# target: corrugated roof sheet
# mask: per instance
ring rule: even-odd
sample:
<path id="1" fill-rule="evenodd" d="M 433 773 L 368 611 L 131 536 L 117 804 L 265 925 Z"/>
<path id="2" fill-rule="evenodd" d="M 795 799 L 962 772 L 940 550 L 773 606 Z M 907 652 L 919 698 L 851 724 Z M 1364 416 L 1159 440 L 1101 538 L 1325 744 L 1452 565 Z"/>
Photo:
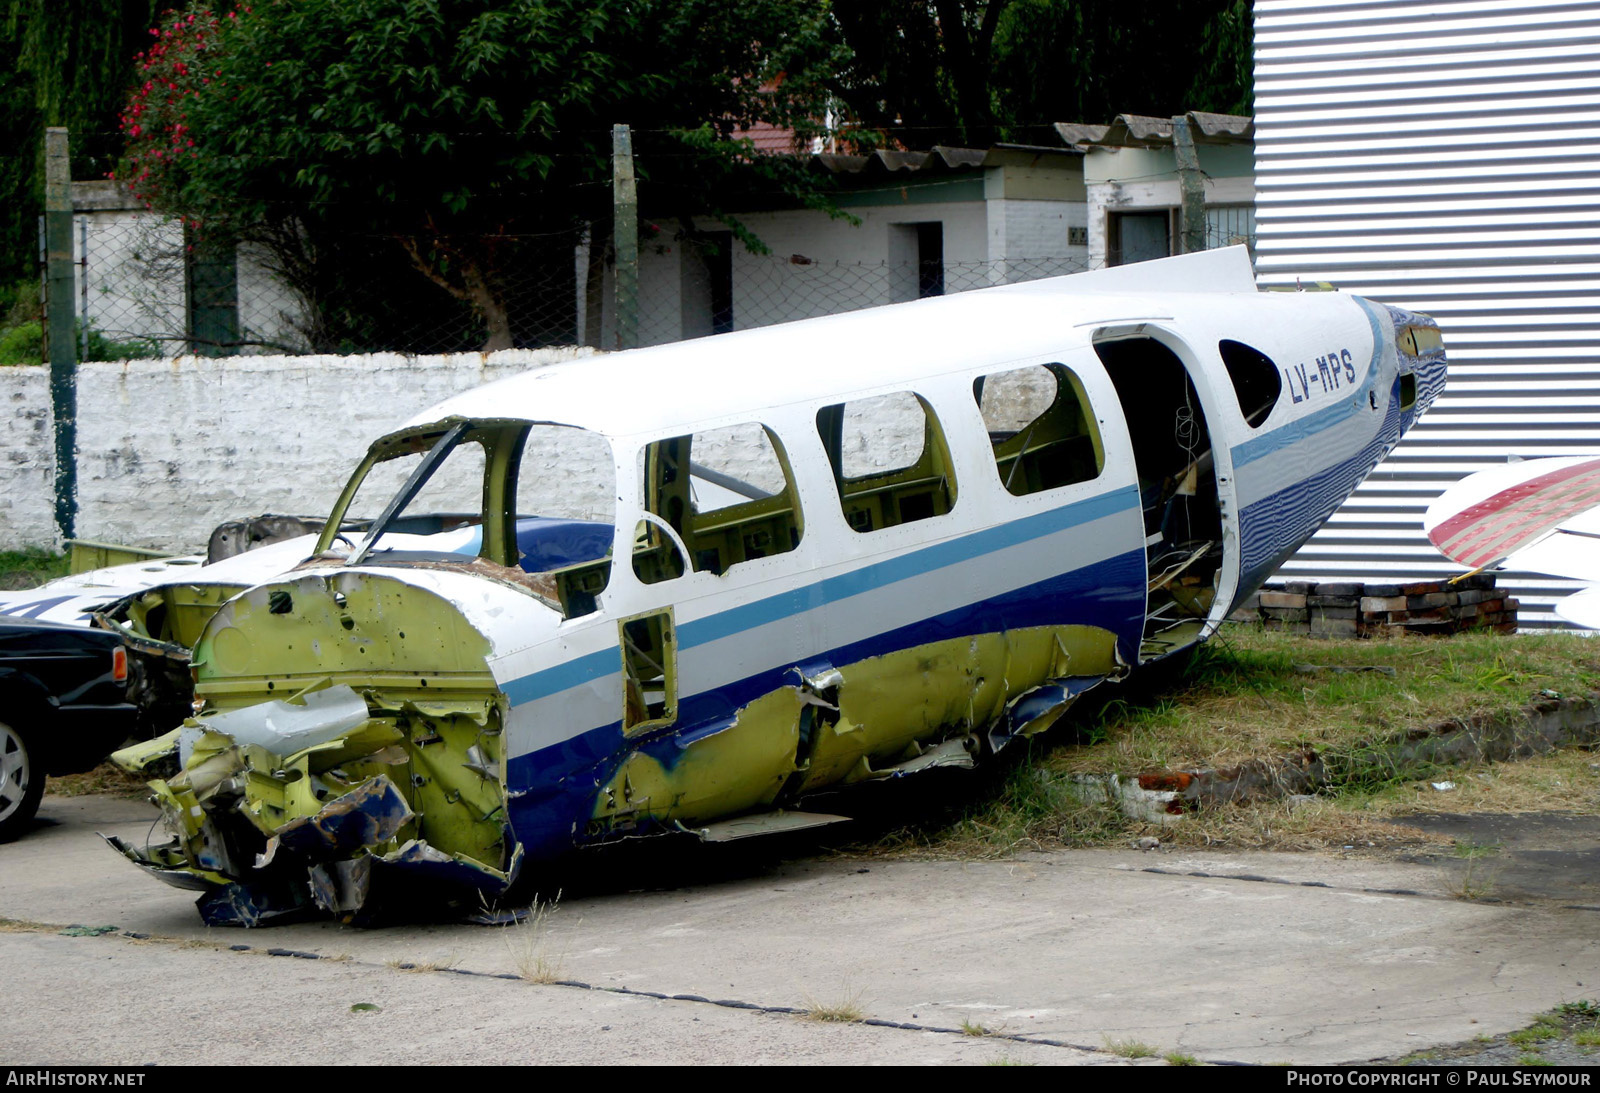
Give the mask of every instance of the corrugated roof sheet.
<path id="1" fill-rule="evenodd" d="M 1095 126 L 1082 123 L 1057 123 L 1055 127 L 1058 134 L 1069 144 L 1109 147 L 1153 147 L 1172 144 L 1172 119 L 1121 113 L 1109 127 Z M 1254 119 L 1250 117 L 1191 111 L 1187 115 L 1197 142 L 1218 144 L 1249 143 L 1254 140 Z"/>
<path id="2" fill-rule="evenodd" d="M 1021 151 L 1044 155 L 1075 155 L 1079 150 L 1070 148 L 1047 148 L 1001 144 L 988 149 L 980 149 L 938 146 L 923 152 L 891 150 L 878 150 L 868 155 L 820 154 L 813 157 L 813 164 L 836 174 L 854 174 L 875 171 L 889 172 L 940 170 L 967 170 L 998 165 L 1004 161 L 1006 153 Z"/>

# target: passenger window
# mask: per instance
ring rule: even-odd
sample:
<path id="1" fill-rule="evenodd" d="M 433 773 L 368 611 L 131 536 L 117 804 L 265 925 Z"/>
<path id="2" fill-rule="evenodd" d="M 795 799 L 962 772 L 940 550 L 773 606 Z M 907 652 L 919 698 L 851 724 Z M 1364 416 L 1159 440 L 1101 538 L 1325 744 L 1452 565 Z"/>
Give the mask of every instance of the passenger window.
<path id="1" fill-rule="evenodd" d="M 864 533 L 945 514 L 956 504 L 956 489 L 948 447 L 934 414 L 920 397 L 908 392 L 896 393 L 827 406 L 817 412 L 817 425 L 834 473 L 845 518 L 853 530 Z"/>
<path id="2" fill-rule="evenodd" d="M 749 423 L 660 440 L 644 448 L 642 469 L 648 518 L 642 522 L 635 538 L 634 568 L 641 582 L 655 583 L 680 576 L 687 568 L 719 575 L 746 562 L 795 550 L 803 534 L 803 523 L 786 456 L 776 435 L 760 424 Z"/>
<path id="3" fill-rule="evenodd" d="M 1219 351 L 1235 389 L 1241 412 L 1250 426 L 1259 427 L 1270 415 L 1280 396 L 1282 381 L 1277 365 L 1262 352 L 1238 341 L 1224 340 L 1219 343 Z"/>
<path id="4" fill-rule="evenodd" d="M 1093 479 L 1103 470 L 1104 452 L 1090 404 L 1077 376 L 1061 364 L 1051 363 L 982 376 L 973 382 L 974 395 L 984 418 L 1002 485 L 1013 495 L 1022 496 Z"/>

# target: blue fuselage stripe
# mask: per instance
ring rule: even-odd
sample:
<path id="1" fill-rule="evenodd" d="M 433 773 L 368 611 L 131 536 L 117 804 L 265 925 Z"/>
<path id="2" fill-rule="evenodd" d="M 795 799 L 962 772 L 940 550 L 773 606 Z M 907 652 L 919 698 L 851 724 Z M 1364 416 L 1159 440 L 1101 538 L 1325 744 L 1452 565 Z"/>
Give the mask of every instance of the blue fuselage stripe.
<path id="1" fill-rule="evenodd" d="M 679 649 L 687 649 L 743 633 L 820 607 L 1126 511 L 1138 505 L 1138 490 L 1130 486 L 941 543 L 679 625 Z M 616 649 L 605 649 L 506 682 L 501 688 L 513 706 L 553 695 L 619 670 Z"/>

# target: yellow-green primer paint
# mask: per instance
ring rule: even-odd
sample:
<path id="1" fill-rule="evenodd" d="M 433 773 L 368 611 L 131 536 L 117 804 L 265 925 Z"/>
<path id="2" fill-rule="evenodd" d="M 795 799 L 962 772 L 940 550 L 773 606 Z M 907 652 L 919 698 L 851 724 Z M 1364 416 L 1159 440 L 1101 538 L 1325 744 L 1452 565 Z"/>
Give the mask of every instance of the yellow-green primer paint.
<path id="1" fill-rule="evenodd" d="M 331 802 L 378 777 L 391 781 L 414 814 L 391 839 L 363 849 L 374 856 L 390 855 L 414 838 L 447 856 L 498 875 L 510 858 L 504 811 L 503 700 L 487 667 L 488 641 L 452 606 L 434 593 L 398 582 L 356 573 L 327 578 L 315 575 L 252 590 L 226 606 L 195 650 L 196 691 L 210 709 L 236 709 L 275 699 L 293 702 L 299 694 L 345 683 L 364 696 L 371 717 L 339 738 L 283 756 L 208 729 L 205 719 L 190 719 L 187 731 L 200 733 L 184 769 L 172 778 L 150 782 L 151 790 L 180 846 L 177 852 L 145 850 L 141 864 L 187 872 L 218 885 L 247 874 L 254 863 L 228 861 L 212 810 L 238 813 L 269 840 L 289 826 L 313 818 Z M 123 769 L 139 771 L 177 751 L 181 729 L 112 756 Z"/>
<path id="2" fill-rule="evenodd" d="M 597 795 L 591 833 L 629 828 L 646 819 L 689 825 L 774 805 L 786 788 L 793 794 L 881 776 L 890 767 L 916 757 L 925 746 L 971 734 L 1001 721 L 1011 701 L 1046 682 L 1070 676 L 1104 676 L 1118 673 L 1114 633 L 1093 626 L 1036 627 L 941 641 L 857 662 L 818 678 L 772 691 L 738 710 L 731 726 L 689 743 L 670 768 L 640 749 L 630 753 Z M 1046 729 L 1066 708 L 1064 703 L 1019 729 L 1026 734 Z M 809 718 L 809 734 L 802 734 L 803 718 Z"/>

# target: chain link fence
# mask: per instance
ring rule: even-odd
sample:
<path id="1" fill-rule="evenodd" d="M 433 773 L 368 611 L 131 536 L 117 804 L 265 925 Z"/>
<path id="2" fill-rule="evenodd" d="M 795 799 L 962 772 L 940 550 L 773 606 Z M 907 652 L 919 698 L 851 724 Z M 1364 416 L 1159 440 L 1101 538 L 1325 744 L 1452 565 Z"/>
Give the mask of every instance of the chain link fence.
<path id="1" fill-rule="evenodd" d="M 614 257 L 603 233 L 582 228 L 544 234 L 428 240 L 425 247 L 388 237 L 354 235 L 331 239 L 267 239 L 224 246 L 195 236 L 179 222 L 148 212 L 81 204 L 74 225 L 80 360 L 250 353 L 441 353 L 518 346 L 581 345 L 618 347 Z M 637 341 L 646 346 L 897 302 L 1081 272 L 1091 267 L 1084 246 L 1062 246 L 1060 254 L 980 261 L 957 260 L 939 250 L 911 261 L 825 259 L 752 253 L 726 232 L 675 232 L 652 225 L 640 247 Z M 1208 225 L 1208 245 L 1253 242 L 1253 222 L 1227 220 Z"/>

